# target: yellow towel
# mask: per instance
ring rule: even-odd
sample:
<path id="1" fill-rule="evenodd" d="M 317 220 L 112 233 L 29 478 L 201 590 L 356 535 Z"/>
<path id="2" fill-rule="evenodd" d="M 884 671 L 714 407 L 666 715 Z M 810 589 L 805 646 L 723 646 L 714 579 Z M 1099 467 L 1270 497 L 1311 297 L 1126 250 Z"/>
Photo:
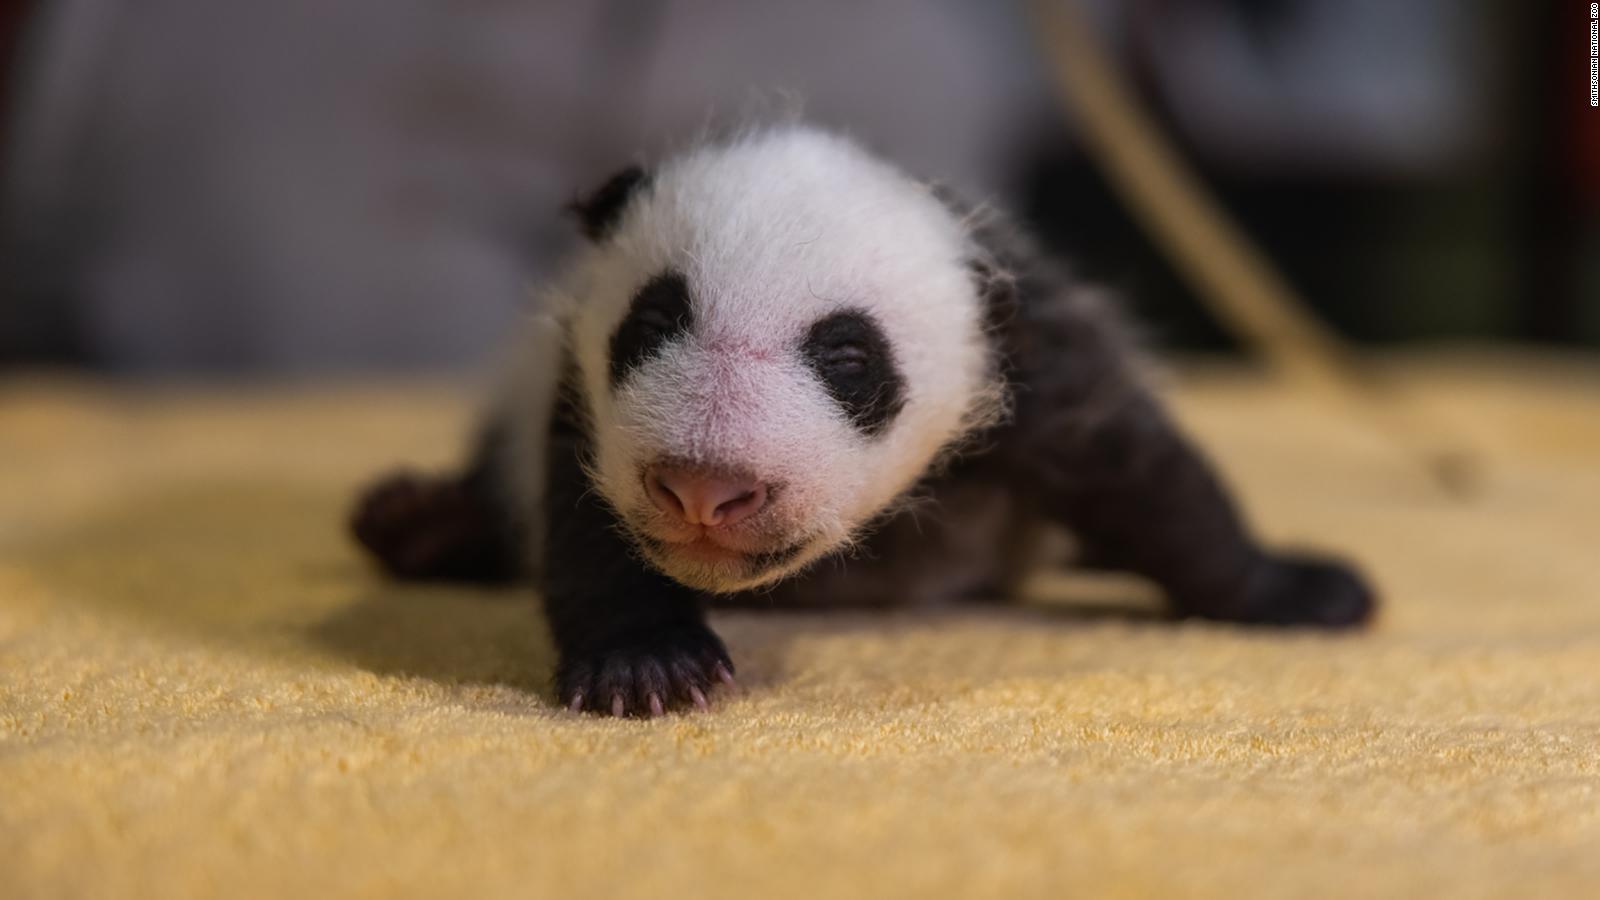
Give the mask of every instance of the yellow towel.
<path id="1" fill-rule="evenodd" d="M 1444 494 L 1382 435 L 1236 372 L 1197 372 L 1179 384 L 1179 409 L 1241 491 L 1259 531 L 1277 541 L 1346 549 L 1366 565 L 1387 596 L 1381 623 L 1364 635 L 1281 634 L 1161 620 L 1140 585 L 1043 577 L 1025 605 L 919 614 L 718 615 L 746 688 L 707 714 L 618 723 L 555 710 L 545 689 L 552 655 L 530 593 L 390 585 L 374 576 L 345 539 L 341 518 L 356 483 L 398 460 L 441 465 L 453 456 L 471 405 L 467 391 L 429 384 L 233 389 L 133 388 L 20 375 L 0 383 L 0 897 L 732 897 L 1590 896 L 1600 891 L 1600 367 L 1474 354 L 1412 360 L 1396 372 L 1411 392 L 1470 432 L 1485 460 L 1484 490 L 1467 502 Z"/>

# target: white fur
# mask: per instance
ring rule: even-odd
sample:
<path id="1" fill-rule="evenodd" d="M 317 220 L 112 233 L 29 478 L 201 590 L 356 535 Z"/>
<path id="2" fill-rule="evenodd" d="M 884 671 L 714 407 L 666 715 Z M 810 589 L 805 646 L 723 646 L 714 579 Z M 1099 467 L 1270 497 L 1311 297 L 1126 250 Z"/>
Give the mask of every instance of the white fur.
<path id="1" fill-rule="evenodd" d="M 541 314 L 531 317 L 504 364 L 498 389 L 490 399 L 487 419 L 505 425 L 505 440 L 490 449 L 499 455 L 493 462 L 508 493 L 512 512 L 532 551 L 528 557 L 536 576 L 543 563 L 541 549 L 545 535 L 543 508 L 546 493 L 548 429 L 559 385 L 562 344 L 562 325 L 553 315 Z"/>
<path id="2" fill-rule="evenodd" d="M 752 578 L 717 567 L 656 558 L 655 563 L 680 581 L 711 590 L 739 590 L 772 581 L 839 547 L 923 475 L 941 451 L 996 414 L 998 389 L 969 263 L 974 252 L 963 224 L 923 186 L 833 133 L 788 125 L 693 149 L 655 169 L 650 187 L 631 200 L 612 237 L 583 253 L 557 296 L 589 410 L 597 451 L 592 468 L 598 489 L 632 531 L 670 537 L 672 526 L 654 511 L 643 491 L 640 467 L 663 455 L 746 468 L 784 487 L 764 514 L 731 539 L 764 550 L 810 538 L 805 551 L 784 568 Z M 812 322 L 843 307 L 867 309 L 887 334 L 907 389 L 905 406 L 886 431 L 868 438 L 853 427 L 803 360 L 799 349 Z M 641 284 L 670 266 L 685 273 L 696 313 L 692 332 L 649 361 L 614 394 L 608 382 L 608 343 Z M 513 416 L 514 427 L 533 431 L 511 442 L 525 466 L 546 422 Z M 524 503 L 543 492 L 523 488 Z"/>

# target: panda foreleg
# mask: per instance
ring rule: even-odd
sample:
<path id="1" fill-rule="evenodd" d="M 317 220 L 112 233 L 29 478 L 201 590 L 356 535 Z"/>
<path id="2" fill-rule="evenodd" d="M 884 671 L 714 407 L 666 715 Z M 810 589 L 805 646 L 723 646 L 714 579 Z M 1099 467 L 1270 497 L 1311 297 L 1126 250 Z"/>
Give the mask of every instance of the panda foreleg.
<path id="1" fill-rule="evenodd" d="M 720 638 L 706 625 L 701 594 L 651 570 L 633 554 L 608 507 L 593 489 L 581 463 L 581 445 L 558 437 L 551 445 L 543 592 L 546 615 L 559 656 L 555 680 L 559 701 L 573 710 L 621 716 L 658 715 L 671 708 L 704 707 L 715 684 L 732 684 L 734 667 Z"/>

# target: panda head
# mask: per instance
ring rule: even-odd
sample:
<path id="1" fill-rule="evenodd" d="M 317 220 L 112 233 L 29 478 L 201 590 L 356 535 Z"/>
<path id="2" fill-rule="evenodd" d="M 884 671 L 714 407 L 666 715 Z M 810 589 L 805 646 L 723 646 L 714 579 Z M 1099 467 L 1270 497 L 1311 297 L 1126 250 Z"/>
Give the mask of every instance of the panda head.
<path id="1" fill-rule="evenodd" d="M 591 240 L 560 297 L 594 450 L 589 463 L 595 485 L 644 559 L 663 573 L 691 587 L 719 593 L 769 584 L 846 545 L 908 490 L 947 449 L 995 414 L 999 394 L 967 229 L 931 191 L 836 135 L 798 126 L 750 133 L 691 151 L 647 172 L 630 168 L 574 208 Z"/>

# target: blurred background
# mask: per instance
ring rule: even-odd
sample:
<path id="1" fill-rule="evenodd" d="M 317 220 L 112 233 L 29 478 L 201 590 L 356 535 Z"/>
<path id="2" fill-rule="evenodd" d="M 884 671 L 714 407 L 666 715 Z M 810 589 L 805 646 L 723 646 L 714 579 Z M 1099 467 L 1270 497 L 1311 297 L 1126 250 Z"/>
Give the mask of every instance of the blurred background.
<path id="1" fill-rule="evenodd" d="M 0 366 L 66 366 L 145 374 L 256 374 L 455 369 L 483 361 L 576 236 L 559 207 L 621 166 L 678 147 L 705 129 L 802 102 L 808 118 L 849 131 L 910 169 L 1011 209 L 1090 274 L 1120 289 L 1165 347 L 1226 349 L 1226 336 L 1082 153 L 1073 120 L 1053 89 L 1044 50 L 1021 3 L 955 1 L 892 4 L 826 0 L 801 3 L 483 0 L 16 0 L 0 7 L 5 113 L 0 138 Z M 1322 316 L 1347 336 L 1376 344 L 1465 337 L 1600 348 L 1600 111 L 1588 106 L 1588 3 L 1467 0 L 1099 0 L 1083 3 L 1105 46 L 1205 182 Z"/>

